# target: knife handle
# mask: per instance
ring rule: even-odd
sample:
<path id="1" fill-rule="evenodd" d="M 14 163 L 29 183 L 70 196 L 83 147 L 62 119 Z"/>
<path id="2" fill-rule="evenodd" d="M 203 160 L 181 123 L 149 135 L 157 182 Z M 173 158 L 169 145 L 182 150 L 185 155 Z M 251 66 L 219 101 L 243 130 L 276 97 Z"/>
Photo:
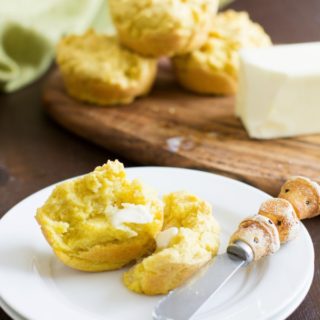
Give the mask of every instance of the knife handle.
<path id="1" fill-rule="evenodd" d="M 227 248 L 227 253 L 231 259 L 245 261 L 247 265 L 248 264 L 254 260 L 254 255 L 252 250 L 250 246 L 245 242 L 238 240 L 233 243 L 229 244 Z"/>
<path id="2" fill-rule="evenodd" d="M 314 217 L 320 215 L 320 188 L 319 184 L 312 180 L 308 178 L 300 176 L 295 176 L 290 178 L 285 182 L 281 188 L 278 198 L 283 198 L 290 202 L 294 209 L 299 219 L 301 220 Z"/>
<path id="3" fill-rule="evenodd" d="M 249 245 L 253 252 L 254 260 L 258 260 L 263 257 L 274 253 L 279 250 L 280 245 L 297 237 L 301 225 L 300 220 L 314 217 L 320 214 L 320 186 L 315 182 L 305 177 L 297 176 L 288 179 L 281 188 L 278 198 L 269 199 L 262 203 L 257 215 L 245 219 L 240 223 L 238 228 L 234 234 L 230 238 L 230 246 L 240 241 Z"/>
<path id="4" fill-rule="evenodd" d="M 278 231 L 274 223 L 269 219 L 264 216 L 260 215 L 254 215 L 256 216 L 249 217 L 245 219 L 240 223 L 238 228 L 235 233 L 231 236 L 230 240 L 230 244 L 233 244 L 239 241 L 245 242 L 248 246 L 249 245 L 253 252 L 253 260 L 258 260 L 265 256 L 272 254 L 277 251 L 280 247 L 280 240 Z"/>
<path id="5" fill-rule="evenodd" d="M 259 214 L 264 216 L 268 218 L 273 221 L 276 226 L 279 234 L 281 245 L 293 239 L 298 235 L 300 228 L 301 224 L 299 219 L 296 214 L 294 209 L 290 202 L 284 199 L 280 198 L 274 198 L 264 201 L 261 206 L 259 210 Z"/>

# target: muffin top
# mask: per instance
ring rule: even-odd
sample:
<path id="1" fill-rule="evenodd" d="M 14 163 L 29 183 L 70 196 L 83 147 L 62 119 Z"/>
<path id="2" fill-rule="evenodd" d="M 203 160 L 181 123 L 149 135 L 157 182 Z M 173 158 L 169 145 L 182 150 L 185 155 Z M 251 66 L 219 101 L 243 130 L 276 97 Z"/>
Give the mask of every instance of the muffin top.
<path id="1" fill-rule="evenodd" d="M 154 236 L 162 226 L 162 206 L 155 193 L 146 187 L 138 180 L 128 180 L 122 164 L 117 161 L 113 162 L 109 161 L 105 165 L 98 167 L 92 172 L 76 179 L 59 184 L 54 190 L 44 205 L 38 209 L 36 216 L 53 247 L 66 252 L 71 251 L 88 250 L 95 246 L 114 242 L 121 243 L 135 237 Z"/>
<path id="2" fill-rule="evenodd" d="M 197 33 L 205 32 L 206 35 L 212 19 L 217 10 L 217 0 L 156 0 L 152 1 L 148 0 L 109 0 L 109 5 L 113 20 L 118 30 L 120 38 L 124 43 L 130 47 L 134 46 L 133 40 L 141 41 L 141 39 L 146 39 L 151 46 L 148 48 L 138 48 L 146 54 L 156 55 L 152 48 L 155 44 L 154 42 L 160 41 L 168 39 L 168 41 L 160 44 L 163 48 L 164 55 L 179 54 L 189 51 L 190 44 Z M 174 46 L 171 39 L 175 39 L 176 45 L 174 52 L 167 52 L 168 47 Z"/>
<path id="3" fill-rule="evenodd" d="M 190 29 L 196 24 L 200 24 L 202 19 L 204 19 L 203 14 L 213 9 L 212 7 L 215 1 L 209 0 L 157 0 L 153 1 L 147 0 L 110 0 L 110 6 L 114 21 L 126 28 L 132 35 L 137 37 L 149 33 L 172 31 L 182 28 Z M 129 19 L 129 17 L 134 17 L 133 19 Z M 216 5 L 214 5 L 214 13 L 215 9 Z M 127 19 L 123 19 L 124 15 Z"/>
<path id="4" fill-rule="evenodd" d="M 262 47 L 271 45 L 271 40 L 260 25 L 251 21 L 247 13 L 245 12 L 237 12 L 229 9 L 228 11 L 220 13 L 214 18 L 212 27 L 206 42 L 202 47 L 186 55 L 176 57 L 174 60 L 178 67 L 188 66 L 189 67 L 199 67 L 199 65 L 209 70 L 225 72 L 236 78 L 238 69 L 238 52 L 241 48 L 254 47 Z"/>
<path id="5" fill-rule="evenodd" d="M 115 36 L 104 35 L 95 33 L 92 29 L 82 35 L 70 35 L 63 38 L 59 43 L 57 47 L 57 61 L 63 73 L 73 74 L 82 77 L 88 81 L 97 80 L 112 84 L 116 84 L 124 88 L 129 87 L 142 80 L 148 70 L 156 68 L 156 60 L 143 57 L 135 53 L 120 46 Z"/>

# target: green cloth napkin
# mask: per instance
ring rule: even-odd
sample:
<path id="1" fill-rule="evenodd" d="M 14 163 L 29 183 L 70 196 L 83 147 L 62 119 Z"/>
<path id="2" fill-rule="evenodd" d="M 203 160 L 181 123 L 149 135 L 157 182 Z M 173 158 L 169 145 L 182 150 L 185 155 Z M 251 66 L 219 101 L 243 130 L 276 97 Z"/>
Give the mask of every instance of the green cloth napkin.
<path id="1" fill-rule="evenodd" d="M 61 36 L 68 33 L 83 33 L 87 28 L 92 27 L 101 32 L 113 32 L 111 20 L 108 14 L 106 0 L 0 0 L 0 90 L 7 92 L 12 92 L 30 83 L 40 77 L 49 67 L 53 58 L 55 45 Z"/>
<path id="2" fill-rule="evenodd" d="M 37 79 L 47 70 L 51 63 L 54 56 L 54 51 L 55 45 L 61 36 L 68 33 L 83 33 L 87 28 L 92 27 L 99 32 L 104 32 L 113 33 L 114 31 L 109 13 L 107 7 L 107 0 L 0 0 L 0 90 L 6 92 L 11 92 L 19 89 Z M 220 0 L 220 6 L 231 1 L 229 0 Z"/>

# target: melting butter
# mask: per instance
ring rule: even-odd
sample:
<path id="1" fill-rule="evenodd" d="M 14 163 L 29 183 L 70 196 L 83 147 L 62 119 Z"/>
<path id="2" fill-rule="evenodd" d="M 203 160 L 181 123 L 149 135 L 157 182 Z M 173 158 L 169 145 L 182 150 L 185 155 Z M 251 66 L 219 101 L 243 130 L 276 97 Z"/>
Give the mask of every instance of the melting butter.
<path id="1" fill-rule="evenodd" d="M 156 240 L 157 248 L 166 248 L 169 244 L 172 238 L 176 236 L 177 235 L 179 230 L 175 227 L 171 227 L 161 232 L 156 236 Z"/>
<path id="2" fill-rule="evenodd" d="M 123 230 L 129 233 L 132 237 L 137 235 L 137 233 L 129 227 L 124 224 L 128 223 L 145 224 L 153 222 L 153 216 L 150 212 L 150 207 L 146 205 L 137 205 L 133 204 L 125 203 L 121 209 L 109 211 L 109 215 L 111 220 L 111 224 L 117 229 Z"/>

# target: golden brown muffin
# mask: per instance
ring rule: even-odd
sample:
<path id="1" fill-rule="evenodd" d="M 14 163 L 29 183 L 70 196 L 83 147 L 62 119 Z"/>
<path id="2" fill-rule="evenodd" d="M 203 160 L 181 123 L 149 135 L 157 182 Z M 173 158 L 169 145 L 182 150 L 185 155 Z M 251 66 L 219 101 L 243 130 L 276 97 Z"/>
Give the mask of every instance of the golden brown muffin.
<path id="1" fill-rule="evenodd" d="M 255 215 L 255 216 L 244 219 L 240 224 L 236 232 L 232 235 L 230 239 L 230 243 L 233 243 L 237 241 L 242 241 L 248 244 L 251 248 L 253 252 L 254 256 L 254 260 L 258 260 L 263 257 L 274 253 L 279 250 L 280 246 L 280 241 L 279 234 L 276 227 L 272 221 L 266 217 L 261 215 Z"/>
<path id="2" fill-rule="evenodd" d="M 297 176 L 298 177 L 293 177 L 286 181 L 282 187 L 280 193 L 278 197 L 288 200 L 294 208 L 297 215 L 300 219 L 312 218 L 320 214 L 320 189 L 319 185 L 315 182 L 305 177 Z"/>
<path id="3" fill-rule="evenodd" d="M 162 232 L 156 236 L 157 246 L 155 253 L 140 262 L 124 274 L 124 283 L 132 291 L 149 295 L 164 294 L 181 285 L 214 256 L 217 254 L 219 243 L 219 228 L 217 223 L 213 217 L 211 207 L 208 203 L 191 194 L 183 192 L 175 192 L 164 197 L 164 228 Z"/>
<path id="4" fill-rule="evenodd" d="M 109 0 L 109 5 L 111 14 L 120 39 L 121 43 L 136 52 L 146 56 L 158 57 L 163 56 L 170 56 L 176 54 L 184 54 L 198 48 L 205 42 L 214 17 L 216 13 L 218 4 L 218 0 L 156 0 L 152 1 L 146 0 Z"/>
<path id="5" fill-rule="evenodd" d="M 155 247 L 154 236 L 161 230 L 163 219 L 163 208 L 161 203 L 153 192 L 145 187 L 139 180 L 128 181 L 122 164 L 117 161 L 113 162 L 109 161 L 105 165 L 98 167 L 92 172 L 78 178 L 61 183 L 54 190 L 44 205 L 37 210 L 36 218 L 44 235 L 57 256 L 64 263 L 73 268 L 85 271 L 99 271 L 117 269 L 138 258 L 153 251 Z"/>
<path id="6" fill-rule="evenodd" d="M 101 35 L 91 30 L 82 35 L 72 35 L 64 37 L 59 43 L 57 47 L 57 62 L 63 78 L 66 89 L 69 95 L 77 99 L 101 105 L 109 105 L 132 102 L 135 97 L 147 94 L 150 90 L 156 76 L 157 64 L 156 60 L 143 57 L 120 46 L 117 39 L 113 36 Z"/>
<path id="7" fill-rule="evenodd" d="M 236 12 L 232 10 L 220 13 L 214 18 L 212 27 L 207 40 L 200 48 L 188 54 L 175 57 L 172 60 L 176 76 L 180 84 L 185 88 L 197 93 L 209 94 L 228 95 L 236 93 L 237 89 L 237 85 L 239 62 L 239 50 L 243 48 L 271 46 L 271 42 L 270 38 L 259 24 L 252 22 L 246 12 Z"/>
<path id="8" fill-rule="evenodd" d="M 300 222 L 296 214 L 294 209 L 290 203 L 290 202 L 284 199 L 278 198 L 272 198 L 274 199 L 269 199 L 263 202 L 259 210 L 259 214 L 264 216 L 268 218 L 273 221 L 278 230 L 281 244 L 291 240 L 296 237 L 299 231 L 300 227 Z"/>

